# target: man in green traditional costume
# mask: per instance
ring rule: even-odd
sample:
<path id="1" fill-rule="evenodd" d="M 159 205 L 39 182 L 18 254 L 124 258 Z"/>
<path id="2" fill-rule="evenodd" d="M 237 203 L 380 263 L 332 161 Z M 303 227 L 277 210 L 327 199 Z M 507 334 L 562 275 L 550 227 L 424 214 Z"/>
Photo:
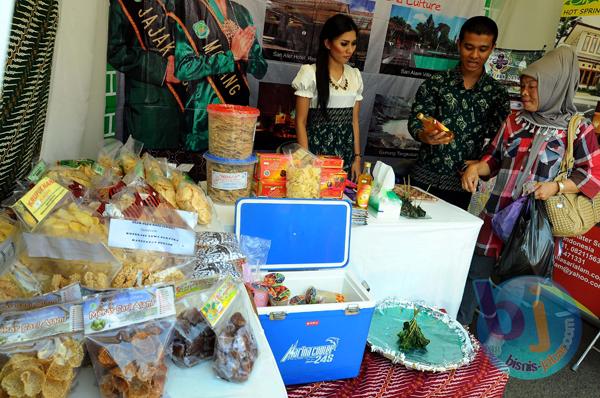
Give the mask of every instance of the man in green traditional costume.
<path id="1" fill-rule="evenodd" d="M 174 75 L 175 44 L 174 35 L 174 0 L 110 0 L 110 7 L 108 49 L 107 60 L 117 70 L 125 74 L 124 119 L 125 133 L 144 143 L 145 149 L 179 149 L 184 142 L 185 126 L 184 108 L 187 97 L 186 88 L 187 84 L 179 81 Z"/>
<path id="2" fill-rule="evenodd" d="M 176 27 L 175 74 L 177 78 L 190 82 L 191 95 L 186 105 L 186 118 L 188 122 L 188 133 L 185 140 L 185 148 L 192 151 L 202 151 L 208 147 L 208 117 L 206 109 L 207 105 L 217 103 L 248 105 L 250 92 L 246 76 L 248 72 L 259 80 L 266 74 L 267 64 L 263 56 L 261 47 L 256 37 L 252 17 L 246 8 L 239 4 L 229 0 L 177 0 L 176 11 L 178 22 Z"/>

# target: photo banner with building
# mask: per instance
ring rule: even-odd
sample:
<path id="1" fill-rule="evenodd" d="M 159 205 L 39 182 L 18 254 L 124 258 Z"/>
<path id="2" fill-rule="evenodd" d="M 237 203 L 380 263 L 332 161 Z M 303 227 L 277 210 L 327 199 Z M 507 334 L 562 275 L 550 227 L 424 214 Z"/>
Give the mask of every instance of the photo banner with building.
<path id="1" fill-rule="evenodd" d="M 460 2 L 451 0 L 439 0 L 434 3 L 430 3 L 431 7 L 427 8 L 417 7 L 423 2 L 408 0 L 395 0 L 391 8 L 380 68 L 381 73 L 391 74 L 419 78 L 428 78 L 432 72 L 450 69 L 456 66 L 459 60 L 458 50 L 456 44 L 459 37 L 460 28 L 469 17 L 483 14 L 484 3 L 480 0 L 465 0 Z"/>
<path id="2" fill-rule="evenodd" d="M 575 101 L 578 110 L 592 120 L 598 132 L 599 122 L 598 117 L 594 117 L 598 112 L 600 97 L 600 0 L 579 1 L 575 0 L 566 0 L 563 7 L 555 41 L 555 45 L 566 44 L 575 48 L 578 56 L 580 73 L 579 86 Z"/>

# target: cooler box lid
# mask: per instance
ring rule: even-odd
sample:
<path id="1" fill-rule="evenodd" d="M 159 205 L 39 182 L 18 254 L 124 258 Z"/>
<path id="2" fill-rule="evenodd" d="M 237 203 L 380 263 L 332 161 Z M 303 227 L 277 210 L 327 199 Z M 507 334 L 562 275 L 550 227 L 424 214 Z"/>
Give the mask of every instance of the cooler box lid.
<path id="1" fill-rule="evenodd" d="M 235 233 L 238 238 L 242 235 L 252 236 L 270 240 L 271 245 L 265 270 L 288 270 L 330 268 L 341 268 L 346 266 L 349 260 L 351 216 L 351 206 L 347 201 L 339 200 L 302 199 L 244 198 L 236 202 L 235 215 Z"/>

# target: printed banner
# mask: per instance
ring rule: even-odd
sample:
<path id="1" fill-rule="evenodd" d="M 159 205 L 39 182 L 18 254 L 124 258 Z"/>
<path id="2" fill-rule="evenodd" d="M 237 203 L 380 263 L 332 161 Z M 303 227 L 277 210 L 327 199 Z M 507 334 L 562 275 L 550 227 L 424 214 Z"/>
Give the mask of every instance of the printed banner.
<path id="1" fill-rule="evenodd" d="M 144 148 L 201 151 L 207 146 L 207 124 L 206 104 L 225 101 L 224 88 L 235 89 L 221 50 L 226 54 L 239 34 L 238 28 L 254 32 L 255 42 L 248 51 L 249 61 L 242 61 L 241 79 L 247 79 L 250 95 L 248 103 L 259 108 L 261 115 L 256 129 L 255 150 L 272 151 L 284 143 L 295 140 L 295 98 L 290 85 L 302 64 L 315 62 L 320 31 L 326 19 L 338 13 L 350 15 L 359 27 L 357 50 L 350 64 L 361 69 L 364 86 L 360 117 L 361 136 L 368 135 L 366 154 L 384 157 L 398 157 L 408 162 L 414 159 L 418 145 L 408 135 L 405 124 L 411 102 L 421 80 L 436 71 L 451 68 L 459 62 L 456 42 L 461 26 L 468 17 L 485 14 L 485 0 L 456 1 L 452 0 L 330 0 L 111 0 L 108 49 L 106 134 L 124 140 L 131 135 L 144 142 Z M 211 76 L 199 78 L 195 71 L 211 65 Z M 194 10 L 202 10 L 202 16 L 194 16 Z M 379 116 L 371 121 L 373 109 Z M 388 108 L 385 114 L 381 114 L 382 107 Z M 395 103 L 401 107 L 392 111 Z"/>
<path id="2" fill-rule="evenodd" d="M 274 0 L 267 2 L 263 39 L 263 46 L 266 59 L 296 63 L 315 63 L 319 45 L 319 36 L 324 22 L 333 15 L 340 13 L 347 14 L 352 17 L 359 29 L 356 52 L 350 64 L 362 70 L 366 59 L 375 6 L 375 0 L 331 0 L 327 1 L 285 0 Z"/>
<path id="3" fill-rule="evenodd" d="M 553 280 L 561 286 L 576 300 L 581 304 L 583 310 L 600 317 L 600 266 L 600 227 L 596 225 L 593 229 L 583 236 L 564 239 L 564 250 L 562 255 L 555 258 L 555 262 L 553 274 Z"/>
<path id="4" fill-rule="evenodd" d="M 573 46 L 577 52 L 579 62 L 580 74 L 579 86 L 575 101 L 578 110 L 592 120 L 597 132 L 599 120 L 594 115 L 600 104 L 600 0 L 565 0 L 556 36 L 555 45 L 564 44 Z"/>
<path id="5" fill-rule="evenodd" d="M 413 160 L 417 158 L 420 143 L 412 138 L 408 131 L 407 124 L 411 109 L 412 103 L 412 99 L 398 96 L 392 96 L 376 95 L 372 113 L 371 121 L 368 132 L 365 154 L 373 156 L 379 156 L 403 158 Z"/>
<path id="6" fill-rule="evenodd" d="M 506 86 L 511 97 L 520 97 L 520 72 L 533 62 L 543 56 L 544 50 L 535 51 L 531 51 L 507 49 L 496 48 L 489 57 L 486 66 L 486 72 L 494 78 Z"/>
<path id="7" fill-rule="evenodd" d="M 561 17 L 574 17 L 592 15 L 600 15 L 600 0 L 564 0 L 564 3 L 561 14 Z"/>
<path id="8" fill-rule="evenodd" d="M 381 73 L 391 74 L 419 78 L 428 78 L 433 71 L 447 70 L 454 67 L 458 64 L 459 58 L 456 42 L 459 37 L 460 28 L 469 17 L 476 15 L 483 15 L 483 2 L 479 0 L 462 1 L 440 0 L 431 3 L 415 0 L 395 0 L 391 9 L 380 70 Z"/>

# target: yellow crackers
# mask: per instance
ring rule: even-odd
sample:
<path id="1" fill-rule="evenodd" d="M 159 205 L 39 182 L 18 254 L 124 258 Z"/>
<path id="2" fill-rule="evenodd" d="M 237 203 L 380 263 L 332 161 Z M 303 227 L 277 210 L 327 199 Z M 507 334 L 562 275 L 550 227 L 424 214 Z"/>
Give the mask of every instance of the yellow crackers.
<path id="1" fill-rule="evenodd" d="M 70 337 L 55 337 L 40 343 L 37 353 L 33 350 L 27 354 L 19 353 L 13 354 L 0 370 L 0 397 L 8 396 L 17 398 L 62 398 L 67 396 L 72 382 L 75 377 L 75 370 L 80 367 L 83 359 L 83 349 L 82 342 Z"/>

